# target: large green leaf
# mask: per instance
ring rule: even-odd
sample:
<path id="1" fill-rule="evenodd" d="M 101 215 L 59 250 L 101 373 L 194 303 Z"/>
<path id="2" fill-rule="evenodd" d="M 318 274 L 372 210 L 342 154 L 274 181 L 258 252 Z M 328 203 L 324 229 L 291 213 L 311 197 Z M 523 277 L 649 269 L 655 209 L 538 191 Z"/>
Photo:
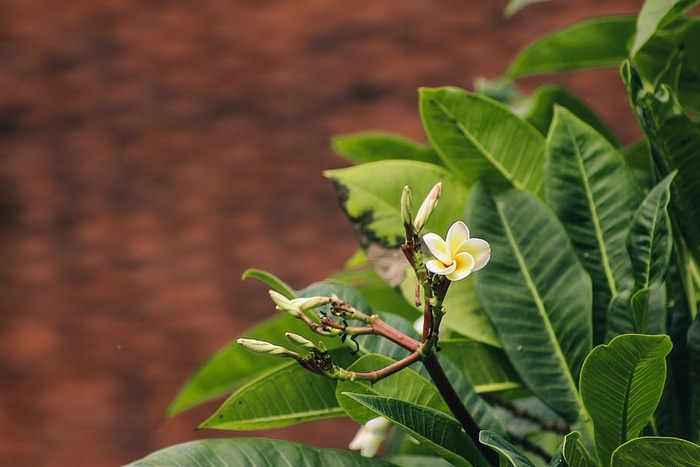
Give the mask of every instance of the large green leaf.
<path id="1" fill-rule="evenodd" d="M 590 275 L 593 283 L 593 312 L 594 342 L 602 342 L 605 331 L 606 313 L 611 298 L 623 290 L 631 288 L 633 281 L 631 266 L 625 243 L 629 226 L 635 211 L 643 199 L 643 194 L 631 170 L 625 163 L 620 153 L 600 134 L 565 109 L 557 108 L 547 141 L 547 160 L 545 166 L 545 197 L 566 229 L 580 260 Z"/>
<path id="2" fill-rule="evenodd" d="M 477 393 L 506 391 L 520 388 L 523 384 L 502 349 L 494 347 L 475 341 L 467 339 L 440 339 L 441 356 L 447 357 L 468 379 Z"/>
<path id="3" fill-rule="evenodd" d="M 354 453 L 333 449 L 322 449 L 288 441 L 257 438 L 221 438 L 194 441 L 169 447 L 155 452 L 129 465 L 135 467 L 185 466 L 192 467 L 248 467 L 271 466 L 308 466 L 377 467 L 394 465 L 378 458 L 367 458 Z"/>
<path id="4" fill-rule="evenodd" d="M 382 133 L 371 132 L 357 135 L 334 137 L 331 142 L 332 147 L 336 153 L 351 161 L 359 164 L 394 159 L 405 159 L 442 165 L 442 161 L 432 147 L 420 144 L 400 136 Z"/>
<path id="5" fill-rule="evenodd" d="M 612 456 L 612 467 L 695 467 L 700 465 L 700 446 L 682 439 L 666 437 L 643 437 L 631 440 L 619 447 Z"/>
<path id="6" fill-rule="evenodd" d="M 518 105 L 514 110 L 539 130 L 543 135 L 547 134 L 554 115 L 554 110 L 556 106 L 564 107 L 604 136 L 617 148 L 621 144 L 618 138 L 605 120 L 594 111 L 585 103 L 563 86 L 550 84 L 539 87 L 530 97 L 525 99 L 523 104 Z"/>
<path id="7" fill-rule="evenodd" d="M 364 405 L 379 415 L 386 417 L 436 453 L 457 466 L 468 466 L 487 467 L 488 464 L 473 442 L 455 419 L 437 410 L 390 398 L 362 394 L 344 393 L 349 397 Z"/>
<path id="8" fill-rule="evenodd" d="M 187 409 L 230 392 L 250 380 L 272 369 L 282 367 L 285 362 L 277 358 L 251 353 L 233 341 L 210 357 L 188 380 L 166 410 L 166 416 L 173 416 Z M 246 332 L 245 337 L 266 341 L 287 347 L 289 343 L 285 336 L 286 331 L 301 335 L 305 335 L 315 341 L 323 341 L 327 348 L 331 349 L 345 346 L 340 340 L 322 337 L 312 333 L 303 322 L 287 314 L 282 314 L 269 319 Z M 329 296 L 336 294 L 351 305 L 372 315 L 375 311 L 356 290 L 337 281 L 328 280 L 313 284 L 292 296 L 306 297 L 315 296 Z M 287 286 L 270 274 L 260 271 L 252 273 L 248 273 L 244 276 L 258 279 L 288 295 L 293 292 Z M 270 301 L 270 309 L 275 306 Z"/>
<path id="9" fill-rule="evenodd" d="M 212 416 L 200 425 L 200 428 L 209 428 L 239 430 L 255 430 L 289 426 L 297 423 L 343 416 L 344 412 L 338 404 L 335 395 L 335 381 L 326 377 L 312 373 L 293 361 L 245 385 L 232 394 Z M 338 360 L 335 354 L 334 362 Z"/>
<path id="10" fill-rule="evenodd" d="M 672 346 L 668 336 L 661 335 L 655 336 L 630 334 L 616 337 L 609 344 L 596 347 L 587 358 L 582 370 L 580 382 L 581 396 L 594 424 L 597 456 L 603 465 L 609 465 L 612 453 L 619 446 L 629 440 L 638 436 L 641 430 L 649 421 L 658 403 L 662 393 L 666 376 L 666 363 L 665 358 Z"/>
<path id="11" fill-rule="evenodd" d="M 353 224 L 364 248 L 371 244 L 378 244 L 384 248 L 398 248 L 405 239 L 405 232 L 401 218 L 400 207 L 401 194 L 404 186 L 409 185 L 416 204 L 420 203 L 438 181 L 442 183 L 441 199 L 424 229 L 444 232 L 463 212 L 469 189 L 446 169 L 433 164 L 411 161 L 381 161 L 344 169 L 332 170 L 323 173 L 335 184 L 343 209 Z"/>
<path id="12" fill-rule="evenodd" d="M 525 48 L 516 58 L 511 65 L 507 73 L 508 77 L 515 78 L 538 73 L 557 72 L 586 68 L 617 66 L 628 56 L 627 45 L 635 30 L 635 16 L 613 16 L 596 18 L 579 22 L 551 33 Z"/>
<path id="13" fill-rule="evenodd" d="M 635 39 L 630 51 L 630 56 L 635 56 L 646 43 L 662 28 L 673 22 L 685 11 L 694 5 L 698 3 L 698 0 L 646 0 L 637 18 L 636 31 Z"/>
<path id="14" fill-rule="evenodd" d="M 514 447 L 511 443 L 496 433 L 485 430 L 481 430 L 479 438 L 480 442 L 491 447 L 497 452 L 498 452 L 501 459 L 501 466 L 518 467 L 535 467 L 533 463 L 519 450 Z"/>
<path id="15" fill-rule="evenodd" d="M 649 139 L 656 171 L 659 177 L 665 177 L 677 169 L 678 172 L 671 186 L 671 217 L 678 228 L 696 262 L 700 262 L 700 205 L 697 201 L 700 197 L 700 179 L 697 175 L 700 171 L 700 127 L 688 117 L 669 88 L 663 85 L 654 91 L 644 87 L 636 71 L 627 62 L 621 71 L 628 89 L 633 106 L 643 130 Z"/>
<path id="16" fill-rule="evenodd" d="M 542 180 L 541 168 L 543 163 L 544 139 L 536 129 L 513 113 L 506 107 L 488 98 L 456 88 L 420 89 L 420 109 L 424 127 L 433 145 L 449 168 L 470 186 L 478 180 L 493 179 L 500 181 L 504 179 L 516 187 L 536 193 L 540 191 Z"/>
<path id="17" fill-rule="evenodd" d="M 670 185 L 675 175 L 675 171 L 662 180 L 646 197 L 644 201 L 635 214 L 628 234 L 627 245 L 632 264 L 636 287 L 640 289 L 659 286 L 664 282 L 670 261 L 673 243 L 670 219 L 667 210 L 670 199 Z"/>
<path id="18" fill-rule="evenodd" d="M 375 395 L 398 399 L 418 405 L 433 408 L 450 415 L 449 409 L 434 385 L 426 379 L 409 368 L 406 368 L 397 373 L 375 383 L 360 380 L 352 381 L 342 381 L 337 384 L 336 395 L 339 402 L 344 411 L 357 422 L 363 424 L 369 420 L 376 417 L 375 413 L 353 399 L 342 394 L 344 392 Z M 368 372 L 378 370 L 396 361 L 380 355 L 371 354 L 362 357 L 347 369 L 359 372 Z"/>
<path id="19" fill-rule="evenodd" d="M 583 409 L 577 390 L 576 380 L 584 359 L 591 347 L 591 284 L 588 276 L 577 260 L 570 243 L 561 225 L 543 202 L 528 193 L 513 189 L 497 194 L 490 193 L 481 185 L 477 185 L 469 199 L 468 222 L 474 232 L 492 244 L 492 256 L 489 265 L 474 275 L 475 286 L 481 302 L 497 330 L 505 352 L 527 386 L 545 402 L 570 421 L 575 421 Z"/>

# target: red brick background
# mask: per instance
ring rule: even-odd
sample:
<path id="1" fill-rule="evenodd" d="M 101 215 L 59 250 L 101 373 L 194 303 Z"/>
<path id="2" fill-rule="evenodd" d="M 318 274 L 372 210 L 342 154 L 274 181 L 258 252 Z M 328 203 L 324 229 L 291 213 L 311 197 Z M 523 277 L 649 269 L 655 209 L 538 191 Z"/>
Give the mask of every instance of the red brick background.
<path id="1" fill-rule="evenodd" d="M 508 21 L 501 14 L 506 2 L 468 0 L 410 1 L 129 0 L 73 1 L 6 0 L 0 4 L 0 457 L 2 465 L 118 465 L 166 445 L 220 433 L 191 431 L 217 406 L 213 404 L 164 422 L 160 415 L 180 386 L 206 357 L 273 311 L 262 286 L 238 279 L 247 267 L 267 268 L 298 288 L 333 273 L 355 249 L 354 239 L 320 170 L 346 165 L 327 148 L 330 135 L 380 128 L 423 140 L 415 96 L 418 86 L 456 85 L 470 88 L 475 76 L 498 77 L 521 47 L 543 33 L 592 14 L 634 12 L 642 1 L 556 1 L 531 7 Z M 615 69 L 553 77 L 586 97 L 629 142 L 637 135 Z M 356 427 L 332 421 L 266 433 L 326 446 L 345 447 Z M 529 90 L 542 78 L 522 82 Z"/>

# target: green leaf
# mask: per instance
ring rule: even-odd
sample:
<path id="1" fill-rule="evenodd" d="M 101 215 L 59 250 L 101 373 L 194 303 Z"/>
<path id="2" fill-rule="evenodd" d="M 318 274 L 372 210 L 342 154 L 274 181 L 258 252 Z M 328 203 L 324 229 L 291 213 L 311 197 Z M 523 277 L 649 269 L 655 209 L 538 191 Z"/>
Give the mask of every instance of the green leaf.
<path id="1" fill-rule="evenodd" d="M 583 445 L 581 441 L 581 434 L 575 430 L 574 432 L 567 434 L 564 438 L 562 451 L 564 460 L 567 467 L 595 467 L 596 465 Z"/>
<path id="2" fill-rule="evenodd" d="M 342 395 L 344 392 L 382 396 L 401 400 L 421 406 L 430 407 L 450 415 L 449 409 L 434 385 L 426 379 L 411 369 L 407 368 L 375 383 L 358 380 L 354 381 L 342 381 L 337 384 L 336 396 L 343 410 L 358 423 L 363 424 L 369 420 L 376 417 L 375 413 L 348 396 Z M 369 372 L 377 370 L 395 362 L 395 360 L 374 354 L 370 354 L 362 357 L 347 369 L 358 372 Z"/>
<path id="3" fill-rule="evenodd" d="M 438 181 L 442 183 L 441 199 L 424 229 L 441 232 L 446 231 L 455 219 L 460 217 L 466 203 L 468 188 L 446 169 L 432 164 L 412 161 L 381 161 L 344 169 L 323 172 L 335 184 L 343 209 L 352 222 L 363 248 L 371 244 L 378 244 L 384 248 L 398 248 L 405 238 L 405 232 L 400 212 L 400 203 L 403 187 L 408 185 L 415 201 L 418 205 Z"/>
<path id="4" fill-rule="evenodd" d="M 211 417 L 201 424 L 199 428 L 210 428 L 236 430 L 256 430 L 288 426 L 303 422 L 344 416 L 344 412 L 338 404 L 335 395 L 335 380 L 313 373 L 293 361 L 282 367 L 274 370 L 242 387 L 229 397 Z"/>
<path id="5" fill-rule="evenodd" d="M 468 379 L 477 393 L 491 393 L 516 389 L 522 386 L 520 379 L 502 349 L 471 340 L 465 339 L 440 339 L 441 355 L 449 359 Z"/>
<path id="6" fill-rule="evenodd" d="M 665 279 L 670 261 L 673 243 L 670 220 L 667 210 L 670 199 L 670 185 L 676 173 L 676 171 L 666 177 L 653 188 L 633 217 L 627 239 L 627 247 L 632 263 L 632 270 L 635 280 L 635 286 L 640 289 L 661 286 Z"/>
<path id="7" fill-rule="evenodd" d="M 565 71 L 578 69 L 617 66 L 628 56 L 627 45 L 635 30 L 635 16 L 608 16 L 582 21 L 553 32 L 528 46 L 518 55 L 511 65 L 507 73 L 508 77 L 515 78 L 540 73 Z"/>
<path id="8" fill-rule="evenodd" d="M 630 261 L 625 244 L 629 226 L 635 211 L 642 201 L 643 194 L 629 167 L 625 163 L 620 153 L 601 135 L 565 109 L 557 108 L 547 141 L 547 160 L 545 166 L 545 198 L 564 226 L 582 263 L 590 275 L 593 283 L 593 312 L 594 342 L 602 342 L 605 331 L 605 312 L 612 297 L 623 290 L 631 288 L 633 281 Z"/>
<path id="9" fill-rule="evenodd" d="M 384 416 L 390 420 L 437 454 L 457 466 L 466 466 L 473 465 L 479 467 L 488 465 L 476 446 L 455 419 L 437 410 L 420 406 L 399 400 L 384 397 L 362 394 L 344 393 L 378 414 Z"/>
<path id="10" fill-rule="evenodd" d="M 612 457 L 612 467 L 695 467 L 700 464 L 700 446 L 682 439 L 666 437 L 642 437 L 630 441 L 617 448 Z"/>
<path id="11" fill-rule="evenodd" d="M 456 88 L 445 87 L 434 89 L 420 89 L 420 108 L 423 124 L 431 142 L 449 168 L 471 187 L 477 180 L 506 180 L 515 187 L 537 193 L 541 187 L 541 169 L 543 161 L 544 140 L 541 134 L 532 126 L 512 113 L 508 108 L 488 98 Z"/>
<path id="12" fill-rule="evenodd" d="M 495 195 L 490 193 L 481 184 L 474 188 L 469 201 L 468 222 L 474 233 L 491 243 L 492 257 L 488 266 L 474 275 L 475 286 L 481 302 L 497 330 L 505 352 L 527 386 L 545 402 L 571 422 L 577 418 L 582 408 L 576 385 L 577 376 L 584 359 L 591 347 L 591 284 L 588 276 L 577 260 L 570 243 L 561 225 L 542 201 L 527 193 L 512 189 Z"/>
<path id="13" fill-rule="evenodd" d="M 635 39 L 630 51 L 630 56 L 635 56 L 640 50 L 658 31 L 674 21 L 685 11 L 694 5 L 698 3 L 698 0 L 646 0 L 637 18 L 636 31 Z"/>
<path id="14" fill-rule="evenodd" d="M 616 337 L 609 344 L 596 347 L 587 358 L 582 369 L 580 383 L 581 396 L 594 424 L 596 447 L 598 458 L 603 465 L 609 465 L 612 453 L 618 446 L 639 435 L 640 431 L 649 421 L 658 403 L 662 393 L 666 376 L 666 356 L 670 351 L 672 346 L 669 337 L 662 335 L 654 336 L 629 334 Z"/>
<path id="15" fill-rule="evenodd" d="M 497 452 L 501 458 L 501 466 L 505 462 L 507 466 L 518 467 L 535 467 L 531 461 L 508 441 L 496 433 L 485 430 L 481 430 L 479 438 L 480 442 L 491 447 Z"/>
<path id="16" fill-rule="evenodd" d="M 663 85 L 653 92 L 643 87 L 640 77 L 627 63 L 621 70 L 639 122 L 650 141 L 655 168 L 659 177 L 664 177 L 676 170 L 678 171 L 671 186 L 671 217 L 678 228 L 696 262 L 700 262 L 700 204 L 695 201 L 700 198 L 700 161 L 700 127 L 688 117 L 669 88 Z"/>
<path id="17" fill-rule="evenodd" d="M 432 147 L 417 143 L 401 136 L 382 133 L 370 132 L 357 135 L 334 137 L 331 142 L 331 146 L 336 153 L 352 162 L 360 164 L 385 160 L 403 159 L 442 165 L 442 161 Z"/>
<path id="18" fill-rule="evenodd" d="M 265 284 L 274 290 L 280 293 L 290 300 L 297 296 L 291 287 L 276 276 L 268 272 L 252 268 L 243 272 L 242 279 L 244 280 L 250 278 L 255 279 Z"/>
<path id="19" fill-rule="evenodd" d="M 169 447 L 155 452 L 129 465 L 135 467 L 185 466 L 192 467 L 246 467 L 269 466 L 309 466 L 380 467 L 393 465 L 381 459 L 363 457 L 357 454 L 335 449 L 322 449 L 288 441 L 257 438 L 221 438 L 194 441 Z"/>
<path id="20" fill-rule="evenodd" d="M 592 127 L 606 138 L 614 147 L 620 147 L 620 141 L 605 120 L 596 113 L 587 105 L 567 89 L 559 85 L 546 85 L 538 88 L 530 98 L 526 100 L 526 104 L 516 108 L 517 113 L 522 116 L 543 134 L 547 134 L 554 115 L 554 110 L 557 105 L 565 108 Z"/>

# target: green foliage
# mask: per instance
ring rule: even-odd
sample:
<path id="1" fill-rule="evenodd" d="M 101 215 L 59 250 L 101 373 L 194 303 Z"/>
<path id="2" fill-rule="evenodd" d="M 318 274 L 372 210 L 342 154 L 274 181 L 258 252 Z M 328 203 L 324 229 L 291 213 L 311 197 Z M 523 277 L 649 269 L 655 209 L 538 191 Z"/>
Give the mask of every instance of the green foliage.
<path id="1" fill-rule="evenodd" d="M 596 347 L 588 356 L 581 373 L 581 396 L 594 424 L 597 456 L 603 465 L 608 465 L 613 452 L 618 446 L 638 436 L 645 425 L 649 422 L 662 394 L 666 372 L 666 363 L 665 358 L 671 349 L 671 340 L 666 336 L 622 335 L 612 340 L 609 344 Z"/>
<path id="2" fill-rule="evenodd" d="M 697 312 L 700 289 L 700 167 L 700 20 L 686 12 L 699 1 L 647 0 L 637 16 L 595 17 L 553 32 L 522 50 L 503 78 L 480 82 L 476 93 L 451 87 L 419 90 L 419 110 L 429 143 L 424 145 L 399 136 L 373 132 L 333 139 L 333 149 L 357 166 L 324 172 L 334 185 L 362 249 L 335 277 L 296 292 L 272 274 L 252 269 L 243 273 L 277 291 L 279 314 L 244 333 L 244 337 L 273 343 L 272 352 L 292 358 L 287 360 L 250 353 L 234 342 L 217 352 L 190 378 L 167 410 L 168 417 L 226 393 L 233 393 L 201 427 L 240 430 L 268 428 L 345 415 L 362 424 L 381 416 L 392 422 L 384 460 L 397 465 L 426 464 L 583 467 L 700 466 L 700 377 L 700 316 Z M 239 438 L 192 442 L 154 453 L 133 465 L 388 465 L 381 459 L 272 440 Z M 544 85 L 525 97 L 512 81 L 521 76 L 620 65 L 631 108 L 645 137 L 625 148 L 607 123 L 578 97 L 556 84 Z M 430 231 L 442 237 L 457 220 L 467 220 L 471 236 L 486 240 L 492 248 L 490 262 L 470 277 L 451 284 L 440 275 L 426 272 L 427 244 L 420 251 L 420 236 Z M 421 201 L 439 181 L 442 185 L 439 203 L 422 230 L 412 225 Z M 413 325 L 425 312 L 441 333 L 421 335 Z M 509 14 L 537 0 L 510 1 Z M 290 347 L 285 332 L 299 334 L 293 351 L 274 346 Z M 404 187 L 409 185 L 414 207 L 408 204 Z M 323 296 L 318 307 L 304 298 Z"/>
<path id="3" fill-rule="evenodd" d="M 136 467 L 186 466 L 193 467 L 220 467 L 278 465 L 304 465 L 313 466 L 330 465 L 350 467 L 380 467 L 393 465 L 380 459 L 369 459 L 355 454 L 333 449 L 321 449 L 287 441 L 264 439 L 237 438 L 233 439 L 215 439 L 201 440 L 178 445 L 155 452 L 130 465 Z"/>

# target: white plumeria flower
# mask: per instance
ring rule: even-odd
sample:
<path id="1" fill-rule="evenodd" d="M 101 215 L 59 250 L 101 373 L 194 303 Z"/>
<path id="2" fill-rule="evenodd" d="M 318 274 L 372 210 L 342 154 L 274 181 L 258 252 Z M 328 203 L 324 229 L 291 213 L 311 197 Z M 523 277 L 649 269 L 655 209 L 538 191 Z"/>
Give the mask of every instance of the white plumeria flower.
<path id="1" fill-rule="evenodd" d="M 423 236 L 423 242 L 435 258 L 426 262 L 426 268 L 434 274 L 443 275 L 450 281 L 457 281 L 465 278 L 475 271 L 482 269 L 488 262 L 490 258 L 490 244 L 481 238 L 470 238 L 470 233 L 466 223 L 457 220 L 449 229 L 445 240 L 435 233 L 428 233 Z"/>
<path id="2" fill-rule="evenodd" d="M 367 457 L 373 457 L 378 451 L 381 444 L 387 436 L 388 429 L 391 425 L 390 421 L 383 417 L 378 417 L 368 421 L 364 426 L 363 424 L 349 445 L 349 450 L 360 450 L 361 455 Z"/>

